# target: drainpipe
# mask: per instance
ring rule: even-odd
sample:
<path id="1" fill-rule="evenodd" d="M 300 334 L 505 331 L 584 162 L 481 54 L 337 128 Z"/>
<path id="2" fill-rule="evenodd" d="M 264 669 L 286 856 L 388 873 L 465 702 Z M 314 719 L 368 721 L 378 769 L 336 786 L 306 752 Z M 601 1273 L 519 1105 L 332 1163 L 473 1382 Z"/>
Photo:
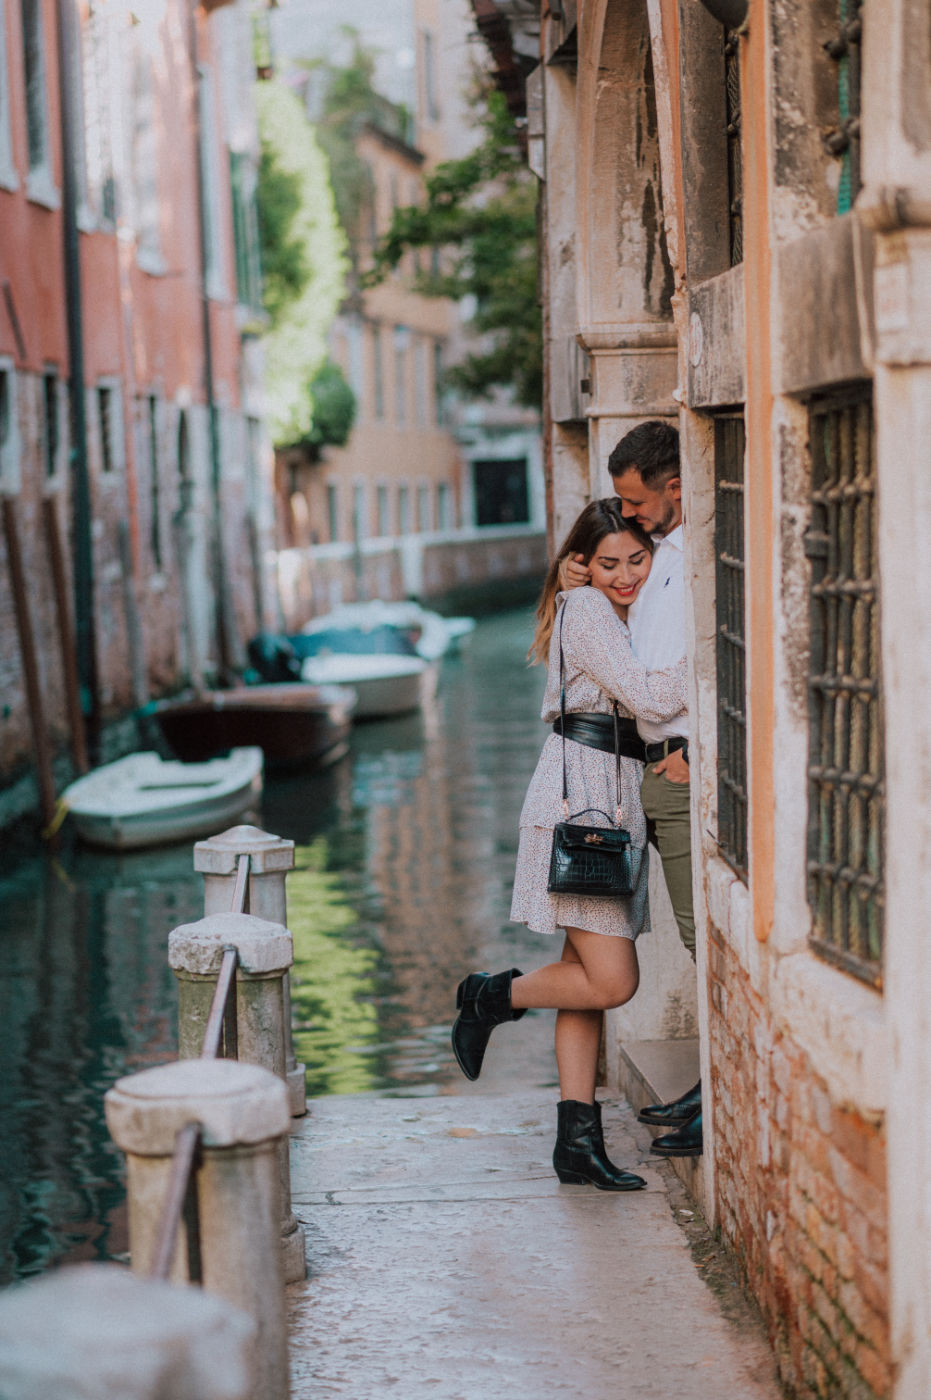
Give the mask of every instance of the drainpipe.
<path id="1" fill-rule="evenodd" d="M 204 167 L 201 75 L 198 54 L 198 6 L 192 2 L 189 6 L 189 43 L 193 97 L 193 117 L 196 163 L 198 239 L 199 244 L 204 372 L 204 389 L 207 409 L 213 507 L 214 580 L 220 677 L 224 680 L 232 679 L 235 667 L 243 661 L 233 619 L 232 599 L 222 524 L 221 469 L 219 424 L 219 411 L 215 398 L 210 297 L 207 284 L 209 263 L 205 206 L 207 195 L 206 173 Z"/>
<path id="2" fill-rule="evenodd" d="M 77 97 L 77 66 L 80 49 L 77 10 L 74 0 L 58 0 L 57 14 L 62 163 L 62 217 L 69 374 L 70 450 L 74 535 L 73 558 L 76 646 L 82 710 L 87 721 L 91 762 L 98 760 L 100 711 L 94 603 L 94 567 L 92 533 L 92 509 L 87 448 L 87 429 L 84 377 L 83 326 L 77 169 L 79 136 L 73 116 L 81 110 Z"/>

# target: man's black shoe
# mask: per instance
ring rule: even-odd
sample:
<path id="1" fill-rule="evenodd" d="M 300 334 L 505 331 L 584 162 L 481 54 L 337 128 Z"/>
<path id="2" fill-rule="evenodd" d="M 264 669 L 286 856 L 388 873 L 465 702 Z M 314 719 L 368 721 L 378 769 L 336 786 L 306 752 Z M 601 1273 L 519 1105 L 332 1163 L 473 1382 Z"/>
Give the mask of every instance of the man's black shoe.
<path id="1" fill-rule="evenodd" d="M 703 1150 L 702 1121 L 702 1113 L 701 1109 L 678 1131 L 662 1135 L 653 1140 L 650 1151 L 654 1154 L 666 1157 L 701 1155 Z"/>
<path id="2" fill-rule="evenodd" d="M 653 1104 L 645 1106 L 637 1115 L 638 1121 L 655 1126 L 672 1127 L 687 1123 L 701 1107 L 701 1081 L 679 1098 L 667 1104 Z"/>

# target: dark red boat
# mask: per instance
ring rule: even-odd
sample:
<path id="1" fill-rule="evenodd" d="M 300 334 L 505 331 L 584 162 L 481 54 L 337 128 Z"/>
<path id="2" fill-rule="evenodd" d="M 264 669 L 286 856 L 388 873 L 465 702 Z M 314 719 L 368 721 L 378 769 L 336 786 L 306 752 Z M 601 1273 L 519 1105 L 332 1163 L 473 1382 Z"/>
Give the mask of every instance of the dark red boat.
<path id="1" fill-rule="evenodd" d="M 303 683 L 279 683 L 210 691 L 155 703 L 151 709 L 166 741 L 180 760 L 198 762 L 237 747 L 256 745 L 262 748 L 267 765 L 315 765 L 331 761 L 346 751 L 357 696 L 349 687 L 319 686 Z"/>

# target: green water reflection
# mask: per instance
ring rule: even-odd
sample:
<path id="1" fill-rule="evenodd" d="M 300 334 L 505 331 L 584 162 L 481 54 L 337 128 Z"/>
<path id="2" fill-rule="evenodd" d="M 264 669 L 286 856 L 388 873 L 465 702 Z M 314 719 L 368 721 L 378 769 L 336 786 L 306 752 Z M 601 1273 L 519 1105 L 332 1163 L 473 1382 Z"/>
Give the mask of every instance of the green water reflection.
<path id="1" fill-rule="evenodd" d="M 377 992 L 378 951 L 362 942 L 359 918 L 346 883 L 339 873 L 329 870 L 330 840 L 322 835 L 310 844 L 295 848 L 295 868 L 288 878 L 288 914 L 294 940 L 294 964 L 291 977 L 292 1020 L 297 1058 L 307 1066 L 308 1088 L 311 1094 L 360 1093 L 375 1088 L 374 1065 L 360 1052 L 378 1042 L 378 1010 L 372 999 Z"/>
<path id="2" fill-rule="evenodd" d="M 306 1065 L 309 1096 L 339 1093 L 428 1094 L 454 1090 L 460 1078 L 449 1048 L 452 990 L 470 966 L 534 964 L 539 940 L 507 922 L 519 809 L 543 736 L 537 713 L 543 676 L 522 666 L 532 623 L 527 612 L 488 619 L 477 628 L 469 653 L 446 660 L 435 706 L 415 715 L 354 728 L 350 755 L 322 772 L 276 775 L 266 783 L 261 825 L 296 842 L 296 867 L 288 879 L 288 920 L 295 943 L 292 996 L 297 1057 Z M 0 1285 L 66 1261 L 120 1257 L 127 1249 L 124 1161 L 106 1131 L 102 1097 L 118 1077 L 175 1058 L 177 991 L 166 957 L 169 930 L 202 915 L 204 886 L 193 870 L 191 845 L 121 855 L 82 849 L 67 837 L 57 861 L 35 845 L 0 847 L 0 1125 Z"/>

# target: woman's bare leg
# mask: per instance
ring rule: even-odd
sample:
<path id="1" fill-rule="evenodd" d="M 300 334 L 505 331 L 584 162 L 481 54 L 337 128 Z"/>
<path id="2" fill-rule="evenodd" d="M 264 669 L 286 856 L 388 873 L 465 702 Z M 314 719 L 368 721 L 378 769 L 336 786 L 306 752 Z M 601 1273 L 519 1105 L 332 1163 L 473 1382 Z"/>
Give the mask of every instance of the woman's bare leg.
<path id="1" fill-rule="evenodd" d="M 555 1047 L 562 1099 L 590 1103 L 594 1101 L 603 1019 L 602 1009 L 575 1009 L 559 1008 L 556 1020 Z M 596 939 L 601 943 L 626 944 L 628 951 L 619 948 L 613 957 L 621 965 L 621 973 L 612 973 L 612 982 L 619 974 L 630 989 L 624 1000 L 629 1000 L 636 990 L 639 978 L 635 946 L 632 940 L 611 938 L 578 930 L 568 930 L 561 962 L 585 970 L 585 965 L 574 940 L 578 939 L 583 948 L 591 949 L 589 959 L 594 965 L 592 975 L 596 975 L 602 964 L 601 950 L 594 956 L 596 945 L 588 945 L 587 940 Z M 536 974 L 529 974 L 523 981 L 527 981 Z"/>
<path id="2" fill-rule="evenodd" d="M 589 1103 L 594 1101 L 597 1064 L 602 1030 L 603 1012 L 599 1010 L 561 1010 L 557 1012 L 555 1034 L 555 1050 L 559 1076 L 561 1099 Z M 579 964 L 580 959 L 567 935 L 561 961 Z"/>
<path id="3" fill-rule="evenodd" d="M 636 992 L 639 982 L 639 970 L 634 940 L 621 937 L 603 935 L 575 928 L 566 929 L 567 943 L 575 950 L 578 960 L 566 958 L 514 979 L 511 986 L 511 1004 L 514 1009 L 541 1008 L 576 1011 L 600 1011 L 627 1003 Z"/>

